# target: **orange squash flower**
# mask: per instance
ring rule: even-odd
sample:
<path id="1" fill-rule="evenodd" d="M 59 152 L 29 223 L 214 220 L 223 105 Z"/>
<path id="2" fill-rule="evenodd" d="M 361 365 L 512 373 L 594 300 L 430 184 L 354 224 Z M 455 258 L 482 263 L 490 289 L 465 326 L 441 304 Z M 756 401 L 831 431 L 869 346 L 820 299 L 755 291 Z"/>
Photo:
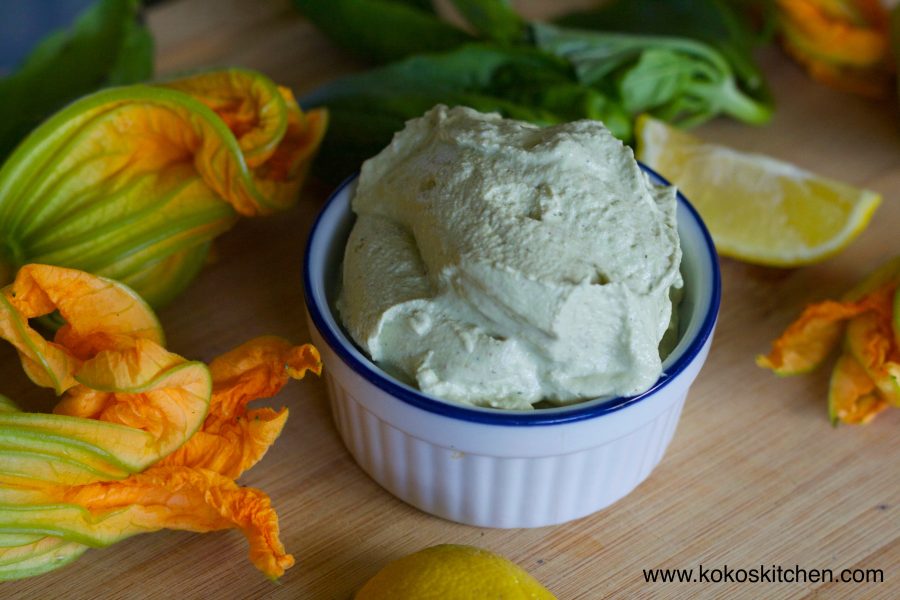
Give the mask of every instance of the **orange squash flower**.
<path id="1" fill-rule="evenodd" d="M 777 0 L 778 18 L 783 46 L 792 57 L 804 66 L 813 78 L 836 88 L 872 97 L 885 97 L 892 91 L 891 83 L 894 70 L 889 41 L 889 15 L 878 0 Z"/>
<path id="2" fill-rule="evenodd" d="M 828 300 L 808 306 L 797 320 L 775 341 L 769 355 L 757 356 L 757 364 L 781 375 L 791 375 L 810 371 L 823 362 L 844 337 L 843 351 L 832 373 L 829 394 L 829 415 L 833 423 L 868 423 L 880 412 L 892 405 L 900 407 L 900 257 L 885 264 L 839 301 Z"/>
<path id="3" fill-rule="evenodd" d="M 322 108 L 304 113 L 288 89 L 280 87 L 258 72 L 231 68 L 158 83 L 106 89 L 73 102 L 33 131 L 0 168 L 0 286 L 9 282 L 18 268 L 27 263 L 45 263 L 75 268 L 122 281 L 157 308 L 172 299 L 193 279 L 205 260 L 212 240 L 235 224 L 239 216 L 270 214 L 295 204 L 309 166 L 327 128 L 327 114 Z"/>
<path id="4" fill-rule="evenodd" d="M 214 360 L 209 367 L 166 351 L 157 318 L 139 296 L 120 283 L 75 270 L 43 265 L 26 265 L 0 295 L 0 336 L 14 343 L 30 377 L 39 385 L 52 388 L 63 397 L 51 414 L 26 413 L 0 395 L 0 580 L 32 576 L 64 565 L 91 547 L 105 546 L 132 535 L 167 528 L 204 532 L 238 527 L 249 541 L 251 562 L 269 577 L 278 577 L 294 562 L 279 540 L 277 515 L 263 491 L 238 486 L 233 480 L 261 459 L 282 430 L 288 410 L 248 409 L 249 401 L 276 394 L 291 378 L 301 378 L 309 371 L 321 373 L 319 354 L 312 345 L 294 346 L 277 337 L 256 338 Z M 58 310 L 66 322 L 51 342 L 32 329 L 28 320 Z"/>

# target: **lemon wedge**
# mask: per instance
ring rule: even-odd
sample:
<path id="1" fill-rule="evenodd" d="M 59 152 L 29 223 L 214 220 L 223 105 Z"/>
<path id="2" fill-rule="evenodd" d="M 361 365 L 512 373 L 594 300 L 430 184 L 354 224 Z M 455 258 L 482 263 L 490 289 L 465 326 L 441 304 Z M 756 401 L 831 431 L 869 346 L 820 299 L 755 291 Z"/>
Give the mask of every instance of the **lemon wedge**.
<path id="1" fill-rule="evenodd" d="M 693 136 L 643 114 L 637 121 L 637 158 L 675 184 L 698 210 L 711 233 L 720 254 L 756 264 L 783 267 L 793 267 L 820 261 L 844 248 L 865 228 L 881 200 L 879 194 L 818 176 L 790 164 L 763 155 L 739 152 L 723 146 L 705 143 Z"/>

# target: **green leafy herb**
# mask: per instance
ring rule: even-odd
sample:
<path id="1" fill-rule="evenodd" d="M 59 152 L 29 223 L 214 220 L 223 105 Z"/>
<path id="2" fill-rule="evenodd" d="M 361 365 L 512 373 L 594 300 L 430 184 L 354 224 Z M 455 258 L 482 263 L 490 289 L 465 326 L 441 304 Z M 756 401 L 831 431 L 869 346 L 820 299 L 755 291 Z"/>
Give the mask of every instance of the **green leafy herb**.
<path id="1" fill-rule="evenodd" d="M 473 28 L 485 37 L 503 43 L 523 42 L 527 33 L 527 23 L 511 7 L 507 0 L 453 0 L 454 5 Z"/>
<path id="2" fill-rule="evenodd" d="M 467 44 L 451 52 L 419 55 L 389 65 L 339 79 L 321 88 L 306 98 L 309 103 L 320 104 L 341 97 L 376 91 L 383 92 L 431 91 L 488 90 L 496 86 L 507 87 L 516 81 L 533 77 L 571 81 L 573 72 L 566 61 L 546 53 L 527 47 L 511 48 L 488 44 Z"/>
<path id="3" fill-rule="evenodd" d="M 453 0 L 453 4 L 482 42 L 476 43 L 463 31 L 440 20 L 427 0 L 294 0 L 296 5 L 340 45 L 375 61 L 406 57 L 365 73 L 351 75 L 331 84 L 304 99 L 304 105 L 329 105 L 333 117 L 319 157 L 320 174 L 346 176 L 365 158 L 378 152 L 406 120 L 419 116 L 435 104 L 464 105 L 542 124 L 586 118 L 601 120 L 620 139 L 631 142 L 633 119 L 643 111 L 688 127 L 723 113 L 753 124 L 764 123 L 771 115 L 772 103 L 750 53 L 757 38 L 727 2 L 759 3 L 771 0 L 621 0 L 612 7 L 563 19 L 566 24 L 609 27 L 620 32 L 602 32 L 524 21 L 505 0 Z"/>
<path id="4" fill-rule="evenodd" d="M 771 105 L 756 100 L 740 90 L 728 62 L 712 47 L 692 39 L 581 31 L 551 25 L 533 24 L 532 30 L 537 47 L 570 60 L 580 81 L 588 85 L 614 90 L 626 111 L 635 115 L 645 111 L 669 121 L 680 121 L 685 125 L 694 125 L 722 112 L 749 123 L 761 124 L 771 117 Z"/>
<path id="5" fill-rule="evenodd" d="M 443 21 L 425 7 L 426 1 L 420 0 L 294 0 L 295 6 L 320 29 L 342 47 L 347 49 L 366 61 L 380 63 L 395 60 L 417 53 L 452 49 L 470 40 L 470 36 L 461 30 Z"/>
<path id="6" fill-rule="evenodd" d="M 762 74 L 752 58 L 752 51 L 759 38 L 726 0 L 617 0 L 594 10 L 569 14 L 557 21 L 558 25 L 580 29 L 652 35 L 671 36 L 698 40 L 707 44 L 716 50 L 728 61 L 742 85 L 752 96 L 764 101 L 769 99 Z M 757 4 L 766 0 L 752 0 Z M 750 0 L 741 0 L 745 4 Z"/>
<path id="7" fill-rule="evenodd" d="M 73 99 L 105 86 L 130 83 L 150 78 L 153 70 L 153 42 L 147 30 L 136 21 L 139 4 L 136 0 L 99 0 L 78 18 L 71 30 L 51 34 L 38 45 L 18 71 L 0 81 L 0 159 L 4 158 L 26 134 L 46 117 Z"/>

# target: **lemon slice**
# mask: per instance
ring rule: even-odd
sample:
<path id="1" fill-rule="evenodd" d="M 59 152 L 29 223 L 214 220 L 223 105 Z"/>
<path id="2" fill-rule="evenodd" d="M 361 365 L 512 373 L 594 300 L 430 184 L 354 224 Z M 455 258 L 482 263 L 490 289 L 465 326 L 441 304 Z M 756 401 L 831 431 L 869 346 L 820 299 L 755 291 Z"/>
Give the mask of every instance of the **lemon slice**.
<path id="1" fill-rule="evenodd" d="M 698 210 L 711 233 L 720 254 L 760 265 L 791 267 L 819 261 L 840 251 L 865 228 L 881 200 L 880 194 L 821 177 L 790 164 L 762 155 L 739 152 L 723 146 L 705 143 L 691 135 L 645 115 L 637 120 L 637 158 L 676 185 Z"/>

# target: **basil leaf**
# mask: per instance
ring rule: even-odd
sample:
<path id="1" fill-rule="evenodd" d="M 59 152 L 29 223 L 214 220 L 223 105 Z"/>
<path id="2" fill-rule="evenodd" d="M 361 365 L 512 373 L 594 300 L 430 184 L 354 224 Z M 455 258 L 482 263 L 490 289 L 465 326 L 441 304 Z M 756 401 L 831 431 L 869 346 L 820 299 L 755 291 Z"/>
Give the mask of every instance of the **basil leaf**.
<path id="1" fill-rule="evenodd" d="M 311 21 L 337 44 L 367 61 L 381 63 L 399 59 L 420 52 L 430 52 L 450 49 L 472 39 L 467 33 L 443 21 L 430 11 L 421 8 L 421 2 L 389 0 L 294 0 L 294 5 Z"/>
<path id="2" fill-rule="evenodd" d="M 461 90 L 472 91 L 484 91 L 497 86 L 504 86 L 519 80 L 546 81 L 548 77 L 555 81 L 574 81 L 573 73 L 567 62 L 550 54 L 526 47 L 511 48 L 488 44 L 467 44 L 451 52 L 418 55 L 378 68 L 344 77 L 324 86 L 303 99 L 303 104 L 310 105 L 330 104 L 335 98 L 351 95 L 367 94 L 374 90 L 399 92 L 424 91 L 431 93 L 438 91 L 457 92 Z"/>
<path id="3" fill-rule="evenodd" d="M 724 113 L 749 123 L 760 124 L 771 118 L 772 104 L 752 98 L 739 88 L 729 64 L 716 50 L 705 44 L 691 39 L 575 30 L 547 24 L 532 24 L 532 33 L 537 47 L 570 61 L 580 81 L 608 93 L 612 86 L 618 98 L 632 114 L 651 108 L 656 115 L 671 121 L 681 121 L 682 125 L 698 123 L 719 113 Z M 655 77 L 662 77 L 665 81 L 653 82 Z"/>
<path id="4" fill-rule="evenodd" d="M 763 76 L 753 59 L 752 54 L 757 38 L 749 26 L 731 7 L 727 1 L 719 0 L 617 0 L 597 9 L 569 14 L 559 19 L 555 23 L 570 27 L 608 32 L 619 32 L 692 38 L 708 44 L 720 53 L 728 62 L 745 90 L 758 99 L 766 101 L 770 99 Z"/>
<path id="5" fill-rule="evenodd" d="M 690 85 L 697 66 L 695 62 L 669 49 L 650 49 L 642 53 L 638 62 L 619 79 L 618 85 L 623 104 L 627 110 L 633 113 L 641 113 L 670 102 L 684 94 Z"/>

